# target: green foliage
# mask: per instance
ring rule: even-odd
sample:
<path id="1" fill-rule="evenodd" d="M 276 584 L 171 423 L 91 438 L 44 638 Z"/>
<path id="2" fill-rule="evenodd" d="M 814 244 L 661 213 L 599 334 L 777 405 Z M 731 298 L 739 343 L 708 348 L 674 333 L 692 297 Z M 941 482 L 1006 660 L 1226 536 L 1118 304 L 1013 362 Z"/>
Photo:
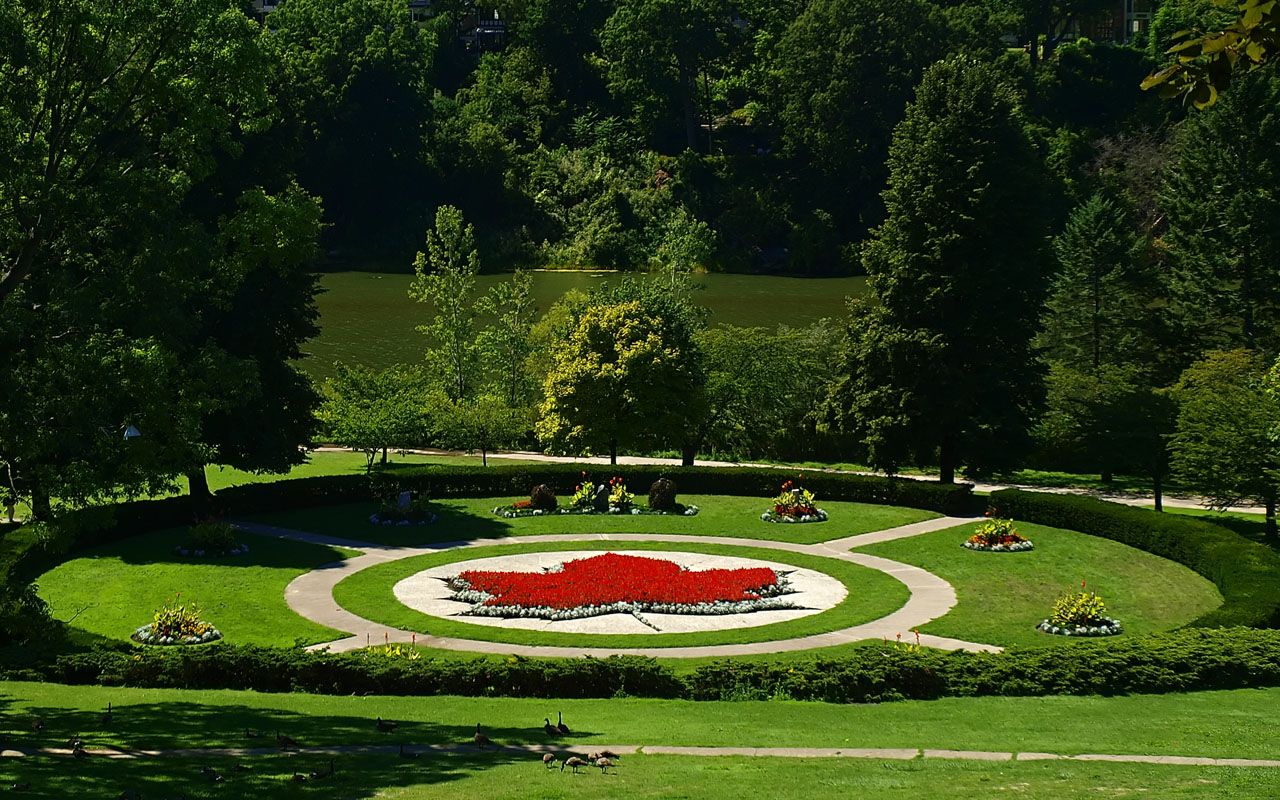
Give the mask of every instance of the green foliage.
<path id="1" fill-rule="evenodd" d="M 475 295 L 476 276 L 479 271 L 478 253 L 475 248 L 473 226 L 464 222 L 462 214 L 457 208 L 445 205 L 437 209 L 434 229 L 428 230 L 426 237 L 427 253 L 419 252 L 414 261 L 415 279 L 410 288 L 410 297 L 433 306 L 434 316 L 431 323 L 420 328 L 434 344 L 428 359 L 438 371 L 450 400 L 459 402 L 474 392 L 473 377 L 478 364 L 479 352 L 475 334 L 475 321 L 479 311 Z"/>
<path id="2" fill-rule="evenodd" d="M 960 463 L 977 472 L 1010 464 L 1026 448 L 1028 420 L 1037 399 L 1039 375 L 1029 350 L 1043 287 L 1044 175 L 1020 120 L 1017 99 L 994 68 L 957 57 L 929 67 L 890 147 L 890 178 L 884 197 L 889 216 L 863 251 L 872 297 L 854 304 L 843 377 L 832 393 L 841 424 L 866 440 L 872 465 L 892 472 L 907 463 L 938 460 L 947 481 Z"/>
<path id="3" fill-rule="evenodd" d="M 152 633 L 156 636 L 181 641 L 194 637 L 198 639 L 212 630 L 212 626 L 201 619 L 201 608 L 193 602 L 181 602 L 181 595 L 176 595 L 172 601 L 165 602 L 153 615 L 151 626 Z"/>
<path id="4" fill-rule="evenodd" d="M 1181 563 L 1215 583 L 1225 600 L 1222 605 L 1191 624 L 1201 627 L 1244 625 L 1256 627 L 1280 627 L 1280 557 L 1273 549 L 1251 542 L 1220 526 L 1183 516 L 1173 516 L 1083 497 L 1017 490 L 1002 490 L 991 493 L 992 512 L 1029 522 L 1051 525 L 1111 539 Z"/>
<path id="5" fill-rule="evenodd" d="M 199 550 L 209 554 L 223 555 L 229 552 L 238 546 L 235 530 L 229 523 L 216 520 L 209 520 L 192 525 L 188 535 L 188 548 L 192 550 Z"/>
<path id="6" fill-rule="evenodd" d="M 1178 405 L 1175 431 L 1170 440 L 1174 473 L 1218 509 L 1238 504 L 1247 499 L 1268 503 L 1269 533 L 1275 535 L 1274 508 L 1280 488 L 1280 399 L 1260 357 L 1246 350 L 1211 353 L 1185 370 L 1173 393 Z"/>
<path id="7" fill-rule="evenodd" d="M 675 482 L 666 477 L 661 477 L 650 486 L 648 506 L 651 510 L 666 511 L 674 511 L 677 507 L 677 487 Z"/>
<path id="8" fill-rule="evenodd" d="M 1180 31 L 1172 35 L 1168 53 L 1177 59 L 1174 63 L 1148 76 L 1141 85 L 1143 89 L 1159 88 L 1163 96 L 1179 96 L 1197 108 L 1212 106 L 1231 83 L 1233 72 L 1244 69 L 1252 71 L 1274 63 L 1280 50 L 1280 13 L 1272 0 L 1215 0 L 1215 5 L 1222 9 L 1232 9 L 1236 16 L 1221 28 L 1207 33 L 1201 29 Z M 1220 18 L 1213 14 L 1211 21 L 1221 22 Z"/>
<path id="9" fill-rule="evenodd" d="M 375 370 L 364 367 L 338 364 L 336 377 L 325 386 L 326 399 L 318 412 L 328 438 L 336 444 L 365 452 L 370 469 L 378 451 L 396 447 L 406 447 L 426 439 L 431 422 L 426 410 L 429 393 L 426 379 L 419 370 L 403 367 Z"/>
<path id="10" fill-rule="evenodd" d="M 1280 283 L 1275 280 L 1274 254 L 1280 251 L 1280 227 L 1275 224 L 1280 207 L 1280 154 L 1272 144 L 1280 138 L 1280 76 L 1273 70 L 1265 70 L 1243 78 L 1210 109 L 1190 116 L 1178 128 L 1175 152 L 1160 199 L 1169 227 L 1161 242 L 1169 255 L 1168 286 L 1171 310 L 1190 360 L 1209 349 L 1258 348 L 1273 352 L 1280 348 Z"/>
<path id="11" fill-rule="evenodd" d="M 449 403 L 438 415 L 439 422 L 433 438 L 436 442 L 452 447 L 460 447 L 470 452 L 479 451 L 486 466 L 488 452 L 500 446 L 515 446 L 527 438 L 531 425 L 527 408 L 523 406 L 515 407 L 510 406 L 505 397 L 490 393 L 486 393 L 457 403 Z"/>
<path id="12" fill-rule="evenodd" d="M 527 271 L 516 271 L 510 280 L 495 285 L 478 304 L 481 313 L 492 315 L 496 320 L 481 332 L 479 339 L 496 386 L 509 406 L 517 407 L 528 401 L 532 386 L 525 366 L 532 351 L 531 337 L 536 315 L 532 294 L 532 274 Z"/>
<path id="13" fill-rule="evenodd" d="M 1102 598 L 1093 592 L 1076 592 L 1065 595 L 1056 601 L 1048 620 L 1050 624 L 1063 627 L 1094 626 L 1105 620 L 1106 607 Z"/>

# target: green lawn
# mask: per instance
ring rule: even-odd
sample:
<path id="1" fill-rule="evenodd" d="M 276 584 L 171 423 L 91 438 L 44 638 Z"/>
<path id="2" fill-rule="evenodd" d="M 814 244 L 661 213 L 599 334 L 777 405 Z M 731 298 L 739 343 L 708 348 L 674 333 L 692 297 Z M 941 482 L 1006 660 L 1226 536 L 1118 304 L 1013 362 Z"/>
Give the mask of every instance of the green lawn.
<path id="1" fill-rule="evenodd" d="M 1109 614 L 1122 621 L 1128 633 L 1138 634 L 1169 629 L 1185 624 L 1221 604 L 1222 598 L 1212 583 L 1182 565 L 1104 538 L 1027 523 L 1018 523 L 1018 530 L 1036 544 L 1033 551 L 1017 553 L 991 553 L 970 551 L 960 546 L 975 524 L 860 548 L 864 552 L 920 566 L 950 582 L 956 589 L 959 602 L 947 615 L 921 628 L 922 632 L 1006 646 L 1043 646 L 1080 640 L 1043 634 L 1034 626 L 1048 615 L 1056 598 L 1070 591 L 1079 591 L 1082 579 L 1106 600 Z"/>
<path id="2" fill-rule="evenodd" d="M 574 634 L 497 628 L 430 616 L 400 604 L 391 590 L 396 582 L 433 566 L 484 557 L 529 552 L 620 549 L 619 542 L 587 541 L 470 548 L 408 558 L 371 567 L 346 578 L 335 587 L 334 596 L 339 605 L 356 614 L 388 626 L 443 636 L 534 645 L 616 647 L 668 647 L 767 641 L 809 635 L 848 627 L 880 618 L 899 608 L 910 596 L 905 586 L 887 574 L 847 562 L 775 550 L 706 544 L 676 544 L 681 551 L 759 558 L 814 569 L 844 582 L 850 594 L 836 607 L 808 617 L 756 627 L 708 632 L 669 634 Z M 621 546 L 628 550 L 667 550 L 674 546 L 667 542 L 628 542 Z"/>
<path id="3" fill-rule="evenodd" d="M 72 629 L 124 641 L 137 627 L 150 621 L 154 610 L 177 593 L 200 604 L 205 619 L 215 625 L 230 643 L 281 646 L 318 643 L 341 637 L 340 633 L 301 618 L 286 606 L 283 589 L 293 578 L 319 566 L 348 557 L 353 551 L 247 535 L 243 539 L 251 548 L 247 555 L 217 559 L 189 559 L 174 555 L 171 549 L 185 538 L 181 531 L 167 529 L 89 550 L 47 572 L 38 579 L 39 591 L 56 619 L 70 622 Z"/>
<path id="4" fill-rule="evenodd" d="M 377 508 L 372 504 L 352 504 L 255 515 L 253 521 L 344 538 L 399 546 L 524 535 L 589 533 L 665 533 L 724 536 L 809 544 L 894 527 L 937 517 L 936 513 L 910 508 L 846 502 L 821 503 L 831 519 L 823 523 L 795 524 L 766 523 L 759 516 L 770 504 L 763 498 L 691 495 L 680 500 L 700 507 L 697 516 L 650 516 L 560 515 L 506 519 L 492 513 L 495 506 L 512 502 L 513 498 L 450 499 L 437 502 L 440 519 L 430 526 L 380 526 L 369 523 L 369 517 Z"/>
<path id="5" fill-rule="evenodd" d="M 261 746 L 270 740 L 244 738 L 244 730 L 285 731 L 305 745 L 462 743 L 479 720 L 497 742 L 546 743 L 540 728 L 543 717 L 563 711 L 575 745 L 608 744 L 722 746 L 890 747 L 1072 753 L 1128 753 L 1273 758 L 1280 747 L 1280 735 L 1271 717 L 1280 700 L 1280 689 L 1112 698 L 976 698 L 855 706 L 791 702 L 692 703 L 687 701 L 346 697 L 219 691 L 146 690 L 0 682 L 0 698 L 12 747 L 59 746 L 72 734 L 83 736 L 88 746 L 111 745 L 135 748 Z M 114 760 L 37 757 L 0 759 L 0 783 L 30 782 L 32 798 L 116 797 L 127 788 L 146 797 L 226 798 L 237 794 L 259 798 L 610 798 L 875 797 L 964 799 L 1009 796 L 1054 799 L 1132 796 L 1163 798 L 1272 798 L 1280 791 L 1280 770 L 1070 762 L 983 762 L 644 756 L 624 757 L 618 775 L 547 773 L 534 755 L 499 751 L 406 761 L 393 756 L 339 755 L 334 778 L 295 786 L 289 776 L 327 768 L 328 758 L 315 754 L 220 758 Z M 402 723 L 393 735 L 375 733 L 376 715 Z M 220 770 L 227 783 L 215 785 L 200 777 L 204 764 Z M 98 717 L 108 701 L 114 705 L 114 724 L 103 730 Z M 31 715 L 38 715 L 47 726 L 41 734 L 31 732 Z"/>

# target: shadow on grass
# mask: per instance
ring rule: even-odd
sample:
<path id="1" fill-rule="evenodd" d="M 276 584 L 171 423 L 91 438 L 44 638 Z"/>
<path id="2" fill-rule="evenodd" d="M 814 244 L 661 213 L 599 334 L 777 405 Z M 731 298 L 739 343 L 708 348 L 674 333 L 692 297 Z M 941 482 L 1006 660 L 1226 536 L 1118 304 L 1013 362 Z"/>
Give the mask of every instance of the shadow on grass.
<path id="1" fill-rule="evenodd" d="M 449 783 L 497 766 L 526 762 L 535 773 L 541 769 L 539 754 L 501 749 L 478 750 L 472 746 L 475 720 L 446 725 L 422 722 L 402 723 L 392 734 L 377 731 L 373 714 L 387 711 L 396 698 L 386 698 L 386 704 L 371 705 L 371 717 L 310 715 L 241 706 L 206 706 L 196 703 L 127 704 L 114 706 L 110 724 L 104 724 L 102 712 L 42 707 L 17 709 L 0 701 L 6 747 L 21 750 L 40 747 L 65 747 L 70 737 L 81 737 L 86 748 L 115 747 L 134 749 L 241 748 L 270 750 L 267 754 L 235 756 L 192 756 L 114 760 L 95 755 L 79 760 L 66 756 L 29 756 L 0 762 L 0 785 L 30 784 L 25 797 L 230 797 L 234 796 L 350 798 L 380 797 L 388 788 Z M 405 744 L 413 759 L 394 754 L 279 752 L 275 745 L 276 730 L 294 739 L 303 747 L 380 745 L 394 747 Z M 539 720 L 530 729 L 484 728 L 497 744 L 571 745 L 574 737 L 548 739 Z M 428 744 L 461 746 L 457 752 L 424 755 L 414 747 Z M 224 777 L 218 784 L 200 770 L 211 767 Z M 44 728 L 36 733 L 32 721 L 40 719 Z M 332 760 L 334 775 L 324 777 Z M 295 773 L 308 779 L 295 781 Z"/>
<path id="2" fill-rule="evenodd" d="M 429 525 L 380 525 L 371 523 L 368 518 L 378 509 L 375 503 L 362 503 L 317 507 L 249 516 L 248 520 L 272 526 L 304 531 L 334 537 L 391 546 L 413 546 L 465 540 L 503 538 L 517 533 L 511 523 L 491 514 L 485 515 L 450 506 L 447 502 L 434 504 L 438 519 Z"/>
<path id="3" fill-rule="evenodd" d="M 241 555 L 205 558 L 182 556 L 174 552 L 173 548 L 186 542 L 185 529 L 167 529 L 137 536 L 70 554 L 70 558 L 116 558 L 129 565 L 154 565 L 167 564 L 200 567 L 236 568 L 253 567 L 276 569 L 311 569 L 342 560 L 350 554 L 334 547 L 241 533 L 237 539 L 250 547 L 249 552 Z"/>

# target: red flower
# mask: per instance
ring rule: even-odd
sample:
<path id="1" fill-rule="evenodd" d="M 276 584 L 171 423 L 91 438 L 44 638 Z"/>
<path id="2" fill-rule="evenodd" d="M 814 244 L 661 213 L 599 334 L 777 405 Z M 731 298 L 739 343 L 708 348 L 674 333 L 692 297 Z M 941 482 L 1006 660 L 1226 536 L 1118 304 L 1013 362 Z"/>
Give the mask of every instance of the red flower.
<path id="1" fill-rule="evenodd" d="M 483 571 L 469 570 L 457 576 L 475 589 L 491 596 L 483 605 L 565 609 L 621 603 L 654 603 L 691 604 L 759 599 L 761 590 L 778 585 L 777 573 L 767 567 L 689 571 L 672 561 L 611 553 L 566 562 L 558 572 Z"/>

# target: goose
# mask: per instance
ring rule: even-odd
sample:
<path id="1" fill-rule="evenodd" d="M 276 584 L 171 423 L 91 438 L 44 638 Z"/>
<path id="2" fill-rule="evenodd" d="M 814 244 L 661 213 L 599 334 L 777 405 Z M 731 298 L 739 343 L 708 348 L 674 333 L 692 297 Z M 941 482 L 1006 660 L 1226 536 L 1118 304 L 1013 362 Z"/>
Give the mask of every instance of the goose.
<path id="1" fill-rule="evenodd" d="M 407 751 L 404 744 L 402 742 L 399 747 L 399 757 L 403 759 L 414 759 L 418 758 L 420 754 L 415 752 Z"/>
<path id="2" fill-rule="evenodd" d="M 554 767 L 554 765 L 558 759 L 553 753 L 547 753 L 542 756 L 542 761 L 544 765 L 548 770 Z"/>
<path id="3" fill-rule="evenodd" d="M 294 783 L 305 783 L 308 779 L 306 775 L 300 773 L 295 770 L 293 774 L 290 779 Z"/>
<path id="4" fill-rule="evenodd" d="M 544 718 L 544 731 L 546 735 L 554 737 L 561 735 L 558 727 L 550 723 L 548 718 Z"/>
<path id="5" fill-rule="evenodd" d="M 34 717 L 31 724 L 33 732 L 38 733 L 42 732 L 46 726 L 41 717 Z"/>
<path id="6" fill-rule="evenodd" d="M 78 736 L 74 736 L 66 742 L 67 746 L 72 749 L 83 748 L 83 740 Z"/>
<path id="7" fill-rule="evenodd" d="M 29 791 L 33 785 L 30 782 L 22 781 L 11 783 L 10 790 L 16 792 Z"/>
<path id="8" fill-rule="evenodd" d="M 493 744 L 489 737 L 482 732 L 482 728 L 480 723 L 477 723 L 473 739 L 474 743 L 478 748 L 482 749 Z"/>
<path id="9" fill-rule="evenodd" d="M 328 763 L 328 769 L 324 771 L 311 771 L 310 776 L 311 780 L 317 780 L 329 778 L 333 775 L 335 771 L 334 760 L 331 758 Z"/>
<path id="10" fill-rule="evenodd" d="M 299 745 L 293 738 L 278 731 L 276 733 L 276 742 L 280 749 L 298 749 Z"/>
<path id="11" fill-rule="evenodd" d="M 558 711 L 558 719 L 557 728 L 560 735 L 564 736 L 568 736 L 571 732 L 568 726 L 563 722 L 562 713 Z"/>
<path id="12" fill-rule="evenodd" d="M 620 756 L 612 751 L 608 750 L 601 750 L 603 751 L 589 753 L 588 761 L 594 762 L 602 758 L 606 758 L 613 762 L 616 762 L 620 760 Z"/>
<path id="13" fill-rule="evenodd" d="M 561 770 L 563 772 L 566 766 L 571 767 L 573 774 L 579 774 L 579 767 L 587 766 L 588 762 L 581 758 L 573 755 L 562 763 Z"/>
<path id="14" fill-rule="evenodd" d="M 384 720 L 379 716 L 376 720 L 375 726 L 377 731 L 385 733 L 389 733 L 395 731 L 399 724 L 393 721 Z"/>
<path id="15" fill-rule="evenodd" d="M 614 772 L 618 772 L 618 765 L 603 756 L 596 759 L 596 766 L 600 768 L 601 774 L 608 775 L 609 773 L 609 767 L 613 767 Z"/>
<path id="16" fill-rule="evenodd" d="M 85 750 L 82 746 L 76 746 L 71 750 L 71 755 L 78 760 L 82 760 L 87 756 L 87 752 Z"/>
<path id="17" fill-rule="evenodd" d="M 225 781 L 225 778 L 217 770 L 210 766 L 206 765 L 201 767 L 201 774 L 213 783 L 221 783 Z"/>

